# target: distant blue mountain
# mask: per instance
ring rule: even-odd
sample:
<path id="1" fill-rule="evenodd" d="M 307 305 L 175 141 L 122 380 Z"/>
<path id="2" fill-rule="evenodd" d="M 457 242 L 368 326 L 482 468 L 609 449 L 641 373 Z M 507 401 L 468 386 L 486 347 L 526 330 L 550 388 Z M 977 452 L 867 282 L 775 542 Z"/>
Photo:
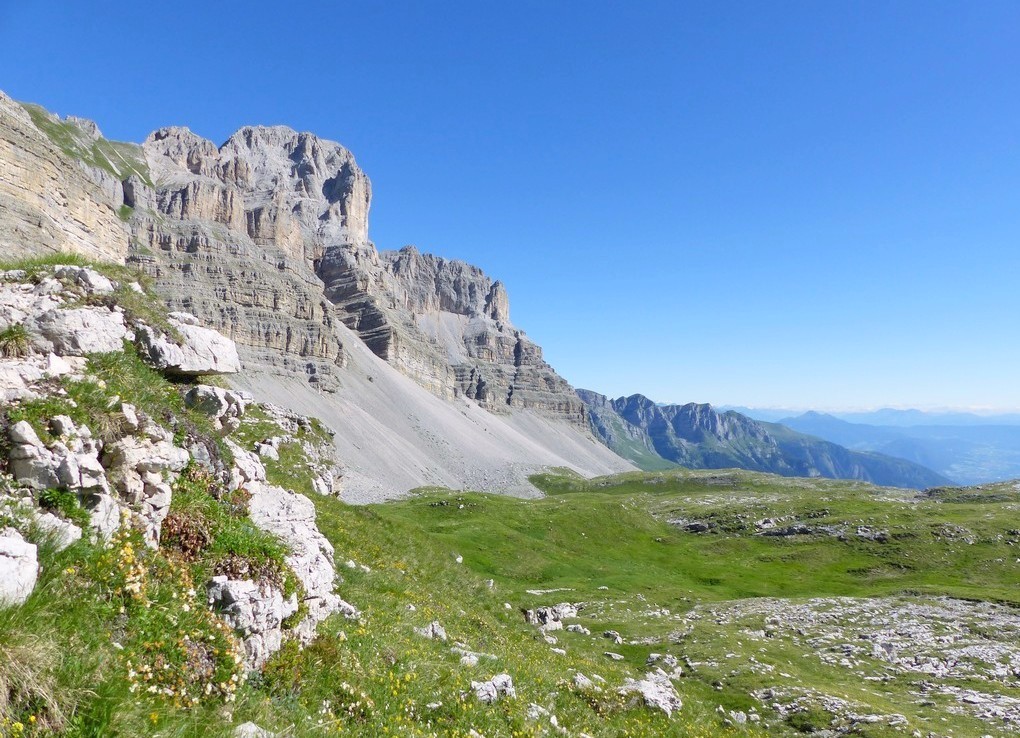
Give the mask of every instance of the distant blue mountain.
<path id="1" fill-rule="evenodd" d="M 853 451 L 825 439 L 796 431 L 778 424 L 757 421 L 733 411 L 719 412 L 710 405 L 691 403 L 680 405 L 659 404 L 640 394 L 614 399 L 579 388 L 577 393 L 587 407 L 592 431 L 615 451 L 644 469 L 659 469 L 675 465 L 699 469 L 741 468 L 790 476 L 823 477 L 868 481 L 879 485 L 920 488 L 951 484 L 950 479 L 914 462 L 868 451 Z"/>
<path id="2" fill-rule="evenodd" d="M 1001 423 L 1015 416 L 1003 415 L 987 418 L 967 413 L 935 414 L 912 411 L 885 410 L 874 413 L 854 413 L 853 417 L 877 416 L 905 424 L 871 424 L 847 422 L 847 414 L 833 415 L 811 412 L 781 419 L 781 423 L 800 432 L 815 436 L 857 451 L 870 451 L 906 459 L 929 468 L 962 484 L 977 484 L 1020 477 L 1020 425 Z M 934 419 L 956 419 L 958 424 L 934 424 Z M 1001 424 L 976 424 L 975 419 L 997 421 Z M 922 418 L 927 422 L 906 424 L 907 420 L 915 420 Z"/>

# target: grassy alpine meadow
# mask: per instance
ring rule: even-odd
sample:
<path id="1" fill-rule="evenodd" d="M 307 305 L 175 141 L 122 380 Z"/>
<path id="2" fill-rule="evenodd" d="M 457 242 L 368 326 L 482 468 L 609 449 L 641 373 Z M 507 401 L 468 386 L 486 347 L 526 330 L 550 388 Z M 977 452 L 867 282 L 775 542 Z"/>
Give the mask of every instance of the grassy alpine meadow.
<path id="1" fill-rule="evenodd" d="M 584 480 L 563 472 L 533 478 L 548 497 L 527 501 L 491 495 L 425 490 L 407 501 L 375 506 L 372 512 L 393 523 L 418 527 L 481 576 L 494 579 L 497 591 L 518 607 L 584 602 L 577 621 L 592 633 L 556 632 L 562 646 L 597 661 L 605 650 L 624 655 L 623 664 L 638 672 L 652 652 L 677 655 L 685 673 L 679 682 L 687 707 L 748 715 L 772 735 L 830 730 L 849 735 L 1007 735 L 1015 731 L 1020 705 L 1018 557 L 1020 492 L 1013 483 L 915 493 L 850 482 L 782 478 L 749 472 L 676 470 Z M 624 641 L 616 645 L 602 635 L 616 630 Z"/>

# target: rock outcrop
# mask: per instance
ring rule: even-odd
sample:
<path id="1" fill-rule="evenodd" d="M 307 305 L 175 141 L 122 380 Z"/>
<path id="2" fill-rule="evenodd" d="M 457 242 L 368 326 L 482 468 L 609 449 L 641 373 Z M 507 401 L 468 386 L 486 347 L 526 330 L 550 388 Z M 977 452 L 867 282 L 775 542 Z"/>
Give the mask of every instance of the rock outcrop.
<path id="1" fill-rule="evenodd" d="M 134 340 L 160 367 L 187 375 L 245 368 L 242 386 L 270 388 L 260 398 L 329 420 L 344 468 L 325 463 L 315 488 L 362 501 L 396 496 L 424 483 L 535 495 L 527 476 L 547 466 L 567 466 L 587 475 L 626 470 L 630 466 L 591 439 L 583 406 L 569 385 L 544 362 L 540 348 L 510 322 L 508 292 L 474 266 L 419 253 L 415 248 L 379 253 L 367 237 L 371 184 L 350 153 L 340 145 L 283 127 L 244 127 L 219 147 L 182 127 L 160 128 L 139 145 L 108 141 L 89 120 L 55 118 L 39 108 L 6 101 L 0 127 L 13 144 L 0 152 L 0 164 L 52 155 L 70 182 L 51 209 L 73 231 L 80 199 L 92 211 L 113 213 L 120 235 L 95 235 L 113 250 L 76 249 L 96 258 L 126 262 L 149 273 L 170 314 L 189 314 L 236 344 L 237 358 L 208 345 L 197 365 L 181 353 L 191 332 L 188 322 L 139 328 L 105 306 L 107 285 L 87 283 L 93 298 L 74 309 L 39 317 L 39 341 L 47 341 L 52 354 L 113 350 L 122 339 Z M 0 393 L 9 398 L 25 395 L 27 383 L 76 370 L 37 353 L 20 364 L 0 367 Z M 71 244 L 48 245 L 29 239 L 10 254 L 39 254 Z M 312 391 L 314 410 L 294 395 L 288 385 L 297 379 Z M 399 380 L 404 376 L 448 407 L 443 410 Z M 29 182 L 9 186 L 11 199 L 33 191 Z M 0 228 L 13 221 L 14 206 L 3 211 Z M 41 294 L 56 287 L 43 282 L 32 288 Z M 363 360 L 364 348 L 386 367 Z M 74 336 L 78 346 L 59 343 Z"/>
<path id="2" fill-rule="evenodd" d="M 682 708 L 682 702 L 669 676 L 660 669 L 655 669 L 640 680 L 628 679 L 617 691 L 622 695 L 634 695 L 642 700 L 646 706 L 661 710 L 668 716 Z"/>
<path id="3" fill-rule="evenodd" d="M 232 580 L 225 576 L 215 576 L 207 587 L 208 602 L 242 638 L 248 669 L 259 670 L 271 655 L 281 648 L 283 641 L 283 620 L 299 610 L 296 594 L 286 598 L 278 589 L 267 583 L 257 583 L 251 580 Z"/>
<path id="4" fill-rule="evenodd" d="M 274 535 L 290 549 L 284 560 L 300 582 L 303 592 L 302 603 L 308 613 L 294 629 L 297 636 L 307 643 L 313 638 L 319 622 L 338 611 L 349 617 L 357 617 L 358 610 L 335 594 L 334 548 L 316 526 L 314 505 L 308 498 L 267 483 L 265 468 L 257 456 L 228 441 L 234 458 L 231 487 L 244 489 L 250 496 L 248 507 L 249 517 L 257 527 Z"/>
<path id="5" fill-rule="evenodd" d="M 98 259 L 123 262 L 127 255 L 129 231 L 117 212 L 123 203 L 120 181 L 102 169 L 89 164 L 76 155 L 74 147 L 90 139 L 90 132 L 78 127 L 77 121 L 63 121 L 35 106 L 22 106 L 0 91 L 0 190 L 0 254 L 7 258 L 62 252 L 72 252 Z"/>

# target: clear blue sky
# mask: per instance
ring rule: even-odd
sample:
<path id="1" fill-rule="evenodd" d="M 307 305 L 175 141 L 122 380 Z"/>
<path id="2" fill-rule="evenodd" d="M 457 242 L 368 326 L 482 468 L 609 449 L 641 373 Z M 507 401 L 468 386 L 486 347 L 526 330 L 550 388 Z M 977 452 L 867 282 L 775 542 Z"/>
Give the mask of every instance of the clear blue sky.
<path id="1" fill-rule="evenodd" d="M 353 151 L 375 185 L 370 234 L 381 249 L 407 244 L 476 263 L 509 286 L 513 320 L 545 348 L 548 360 L 573 383 L 614 395 L 641 392 L 659 400 L 804 407 L 934 406 L 1020 408 L 1020 2 L 478 2 L 2 2 L 0 6 L 0 89 L 54 110 L 94 118 L 110 138 L 139 141 L 154 127 L 180 123 L 219 143 L 241 124 L 283 123 L 338 140 Z"/>

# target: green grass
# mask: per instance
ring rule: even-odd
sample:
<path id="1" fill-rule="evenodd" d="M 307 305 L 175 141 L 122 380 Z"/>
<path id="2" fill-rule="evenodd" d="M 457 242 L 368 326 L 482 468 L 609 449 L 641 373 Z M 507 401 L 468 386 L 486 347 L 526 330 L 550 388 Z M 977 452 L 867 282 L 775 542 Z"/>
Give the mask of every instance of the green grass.
<path id="1" fill-rule="evenodd" d="M 941 709 L 927 712 L 912 703 L 917 680 L 894 679 L 879 690 L 862 683 L 857 673 L 804 659 L 812 653 L 804 645 L 776 639 L 761 648 L 747 641 L 744 628 L 759 627 L 706 619 L 690 629 L 682 618 L 696 608 L 760 597 L 780 598 L 922 596 L 942 595 L 1020 605 L 1015 579 L 1013 536 L 1020 495 L 1009 483 L 982 490 L 947 490 L 928 496 L 839 481 L 790 479 L 748 472 L 679 470 L 665 473 L 635 473 L 591 480 L 553 473 L 532 478 L 550 496 L 534 501 L 474 493 L 429 491 L 404 501 L 372 507 L 383 519 L 416 527 L 464 558 L 464 565 L 483 577 L 492 577 L 508 600 L 528 606 L 565 601 L 589 603 L 580 620 L 595 633 L 611 628 L 640 643 L 613 647 L 637 670 L 651 651 L 668 651 L 708 665 L 689 672 L 686 688 L 730 709 L 746 710 L 756 703 L 748 694 L 773 682 L 752 671 L 733 668 L 753 656 L 791 675 L 788 681 L 860 703 L 878 714 L 906 713 L 913 726 L 938 731 L 948 726 L 965 735 L 998 734 L 985 723 Z M 846 526 L 851 533 L 842 540 L 828 535 L 758 536 L 755 521 L 783 516 L 821 526 Z M 798 731 L 820 718 L 818 712 L 792 716 L 790 723 L 772 724 L 772 732 Z M 666 521 L 677 518 L 712 522 L 712 533 L 690 533 Z M 887 543 L 864 540 L 852 534 L 860 525 L 889 531 Z M 865 735 L 893 735 L 891 727 L 857 728 Z M 997 689 L 1010 696 L 1018 694 L 1012 685 Z M 535 596 L 526 590 L 564 590 Z"/>

